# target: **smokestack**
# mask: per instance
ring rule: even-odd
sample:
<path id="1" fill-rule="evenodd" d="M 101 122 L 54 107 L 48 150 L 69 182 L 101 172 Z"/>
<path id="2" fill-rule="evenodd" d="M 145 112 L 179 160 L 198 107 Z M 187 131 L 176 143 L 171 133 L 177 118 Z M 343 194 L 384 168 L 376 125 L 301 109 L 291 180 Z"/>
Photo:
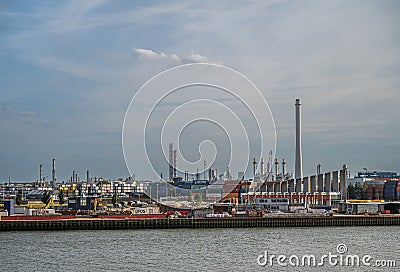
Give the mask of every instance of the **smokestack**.
<path id="1" fill-rule="evenodd" d="M 282 160 L 282 174 L 284 180 L 286 169 L 286 162 L 284 158 Z"/>
<path id="2" fill-rule="evenodd" d="M 279 163 L 277 157 L 275 160 L 275 178 L 277 181 L 278 174 L 278 170 L 279 172 L 278 167 Z"/>
<path id="3" fill-rule="evenodd" d="M 263 179 L 264 173 L 264 160 L 265 159 L 261 158 L 261 163 L 260 161 L 261 167 L 261 176 Z"/>
<path id="4" fill-rule="evenodd" d="M 176 148 L 173 152 L 173 177 L 176 177 L 177 175 L 176 171 L 177 169 L 177 152 Z"/>
<path id="5" fill-rule="evenodd" d="M 76 177 L 75 172 L 76 171 L 73 171 L 72 176 L 72 183 L 76 182 L 75 181 L 75 175 Z"/>
<path id="6" fill-rule="evenodd" d="M 257 162 L 256 164 L 256 158 L 253 158 L 253 174 L 255 177 L 256 173 L 256 166 Z"/>
<path id="7" fill-rule="evenodd" d="M 301 178 L 303 177 L 302 166 L 302 158 L 301 137 L 301 110 L 300 108 L 301 104 L 300 99 L 296 99 L 295 106 L 295 112 L 296 132 L 296 141 L 295 162 L 295 178 Z"/>
<path id="8" fill-rule="evenodd" d="M 39 181 L 42 182 L 43 180 L 43 168 L 42 164 L 40 164 L 39 175 Z"/>
<path id="9" fill-rule="evenodd" d="M 169 143 L 169 179 L 172 180 L 173 178 L 173 144 L 171 143 Z"/>
<path id="10" fill-rule="evenodd" d="M 90 180 L 89 171 L 88 169 L 86 173 L 87 178 L 87 182 L 88 184 Z"/>
<path id="11" fill-rule="evenodd" d="M 55 159 L 52 159 L 52 181 L 54 187 L 56 180 L 56 174 L 55 163 Z"/>
<path id="12" fill-rule="evenodd" d="M 212 170 L 213 169 L 209 168 L 208 173 L 208 180 L 211 181 L 212 179 Z"/>
<path id="13" fill-rule="evenodd" d="M 206 180 L 206 162 L 204 159 L 203 170 L 204 170 L 203 173 L 203 179 Z"/>
<path id="14" fill-rule="evenodd" d="M 317 167 L 317 174 L 318 176 L 321 172 L 321 164 L 318 164 Z"/>

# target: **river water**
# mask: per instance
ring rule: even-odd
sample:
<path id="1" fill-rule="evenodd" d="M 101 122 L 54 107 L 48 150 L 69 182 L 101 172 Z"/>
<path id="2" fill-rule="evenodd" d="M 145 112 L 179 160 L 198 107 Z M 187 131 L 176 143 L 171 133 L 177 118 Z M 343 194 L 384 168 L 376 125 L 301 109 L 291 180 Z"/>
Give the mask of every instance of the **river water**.
<path id="1" fill-rule="evenodd" d="M 38 232 L 0 232 L 0 271 L 400 271 L 400 227 L 329 227 L 327 228 L 270 228 L 212 229 L 141 230 L 87 231 Z M 353 266 L 351 262 L 342 261 L 349 255 L 357 255 L 361 263 L 359 267 Z M 304 255 L 313 255 L 316 259 L 316 266 L 311 262 L 301 262 Z M 279 264 L 276 258 L 266 262 L 266 250 L 268 261 L 272 255 L 283 255 Z M 378 259 L 380 265 L 393 266 L 393 259 L 398 267 L 380 268 L 375 265 Z M 326 258 L 321 260 L 322 255 L 328 255 L 331 251 L 331 262 Z M 365 256 L 365 265 L 361 262 Z M 347 246 L 347 252 L 343 251 Z"/>

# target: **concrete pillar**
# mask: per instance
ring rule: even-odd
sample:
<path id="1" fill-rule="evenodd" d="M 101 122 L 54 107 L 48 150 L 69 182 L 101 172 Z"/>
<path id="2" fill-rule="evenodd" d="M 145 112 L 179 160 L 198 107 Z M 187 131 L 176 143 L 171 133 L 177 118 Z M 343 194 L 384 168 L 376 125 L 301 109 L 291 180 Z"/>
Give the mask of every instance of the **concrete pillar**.
<path id="1" fill-rule="evenodd" d="M 309 177 L 304 177 L 303 180 L 303 193 L 305 193 L 310 192 L 309 185 Z"/>
<path id="2" fill-rule="evenodd" d="M 342 170 L 340 170 L 340 193 L 341 191 L 342 200 L 346 200 L 347 198 L 347 186 L 346 182 L 347 174 L 347 169 L 346 165 L 344 165 Z"/>
<path id="3" fill-rule="evenodd" d="M 288 192 L 291 193 L 295 191 L 294 185 L 295 187 L 295 180 L 293 179 L 291 179 L 287 182 L 289 183 L 288 188 Z"/>
<path id="4" fill-rule="evenodd" d="M 338 171 L 333 171 L 332 174 L 332 192 L 339 192 L 338 176 Z"/>
<path id="5" fill-rule="evenodd" d="M 295 189 L 296 193 L 298 193 L 302 192 L 302 180 L 303 179 L 299 178 L 297 180 L 296 178 L 295 185 Z"/>
<path id="6" fill-rule="evenodd" d="M 325 173 L 325 181 L 324 192 L 325 192 L 329 193 L 331 190 L 331 173 L 329 172 L 327 173 Z"/>
<path id="7" fill-rule="evenodd" d="M 317 187 L 316 180 L 316 176 L 314 175 L 310 177 L 310 191 L 313 195 L 314 192 L 318 192 L 317 191 L 316 185 Z"/>
<path id="8" fill-rule="evenodd" d="M 282 192 L 282 184 L 279 182 L 275 182 L 274 185 L 274 193 L 278 193 Z"/>
<path id="9" fill-rule="evenodd" d="M 281 191 L 282 193 L 287 192 L 288 192 L 288 184 L 287 180 L 283 180 L 281 184 Z"/>
<path id="10" fill-rule="evenodd" d="M 274 192 L 274 186 L 272 182 L 268 182 L 267 185 L 267 192 Z"/>
<path id="11" fill-rule="evenodd" d="M 324 176 L 323 174 L 319 174 L 317 177 L 318 183 L 317 181 L 318 185 L 318 192 L 320 193 L 324 191 L 324 179 L 323 181 Z"/>

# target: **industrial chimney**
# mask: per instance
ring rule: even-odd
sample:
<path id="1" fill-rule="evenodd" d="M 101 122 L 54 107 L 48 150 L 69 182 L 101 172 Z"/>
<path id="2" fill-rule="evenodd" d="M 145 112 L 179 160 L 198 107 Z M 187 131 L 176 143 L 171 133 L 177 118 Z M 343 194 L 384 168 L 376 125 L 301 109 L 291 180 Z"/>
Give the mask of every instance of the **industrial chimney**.
<path id="1" fill-rule="evenodd" d="M 256 173 L 256 164 L 257 166 L 256 158 L 253 158 L 253 174 L 255 177 Z"/>
<path id="2" fill-rule="evenodd" d="M 52 182 L 54 187 L 56 180 L 56 172 L 55 163 L 55 159 L 52 159 Z"/>
<path id="3" fill-rule="evenodd" d="M 261 163 L 260 161 L 261 167 L 261 178 L 265 177 L 264 176 L 264 160 L 265 159 L 261 158 Z"/>
<path id="4" fill-rule="evenodd" d="M 278 176 L 279 168 L 278 170 L 279 164 L 278 160 L 279 159 L 275 158 L 275 180 L 278 180 Z"/>
<path id="5" fill-rule="evenodd" d="M 171 143 L 169 143 L 169 180 L 172 180 L 173 178 L 174 173 L 173 166 L 173 144 Z"/>
<path id="6" fill-rule="evenodd" d="M 174 178 L 177 177 L 177 151 L 175 148 L 173 151 L 173 176 Z"/>
<path id="7" fill-rule="evenodd" d="M 43 180 L 43 168 L 42 164 L 40 164 L 39 171 L 39 178 L 40 184 Z"/>
<path id="8" fill-rule="evenodd" d="M 296 135 L 295 164 L 295 178 L 301 178 L 303 177 L 302 166 L 302 158 L 301 137 L 301 112 L 300 105 L 301 107 L 300 99 L 296 99 L 295 104 L 295 113 L 296 131 Z"/>

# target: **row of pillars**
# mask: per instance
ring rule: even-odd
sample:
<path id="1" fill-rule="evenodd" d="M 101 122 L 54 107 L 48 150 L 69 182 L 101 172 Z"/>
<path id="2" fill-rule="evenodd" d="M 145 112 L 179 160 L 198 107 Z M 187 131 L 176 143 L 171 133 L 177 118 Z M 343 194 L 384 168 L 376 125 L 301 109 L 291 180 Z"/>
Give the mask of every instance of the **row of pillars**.
<path id="1" fill-rule="evenodd" d="M 346 198 L 347 192 L 346 184 L 347 170 L 346 168 L 341 169 L 343 170 L 337 171 L 329 172 L 322 174 L 315 175 L 308 177 L 286 180 L 279 182 L 268 182 L 266 188 L 268 192 L 272 192 L 276 193 L 279 192 L 283 193 L 287 192 L 290 193 L 294 192 L 299 193 L 322 193 L 339 192 L 342 194 L 342 198 Z"/>

